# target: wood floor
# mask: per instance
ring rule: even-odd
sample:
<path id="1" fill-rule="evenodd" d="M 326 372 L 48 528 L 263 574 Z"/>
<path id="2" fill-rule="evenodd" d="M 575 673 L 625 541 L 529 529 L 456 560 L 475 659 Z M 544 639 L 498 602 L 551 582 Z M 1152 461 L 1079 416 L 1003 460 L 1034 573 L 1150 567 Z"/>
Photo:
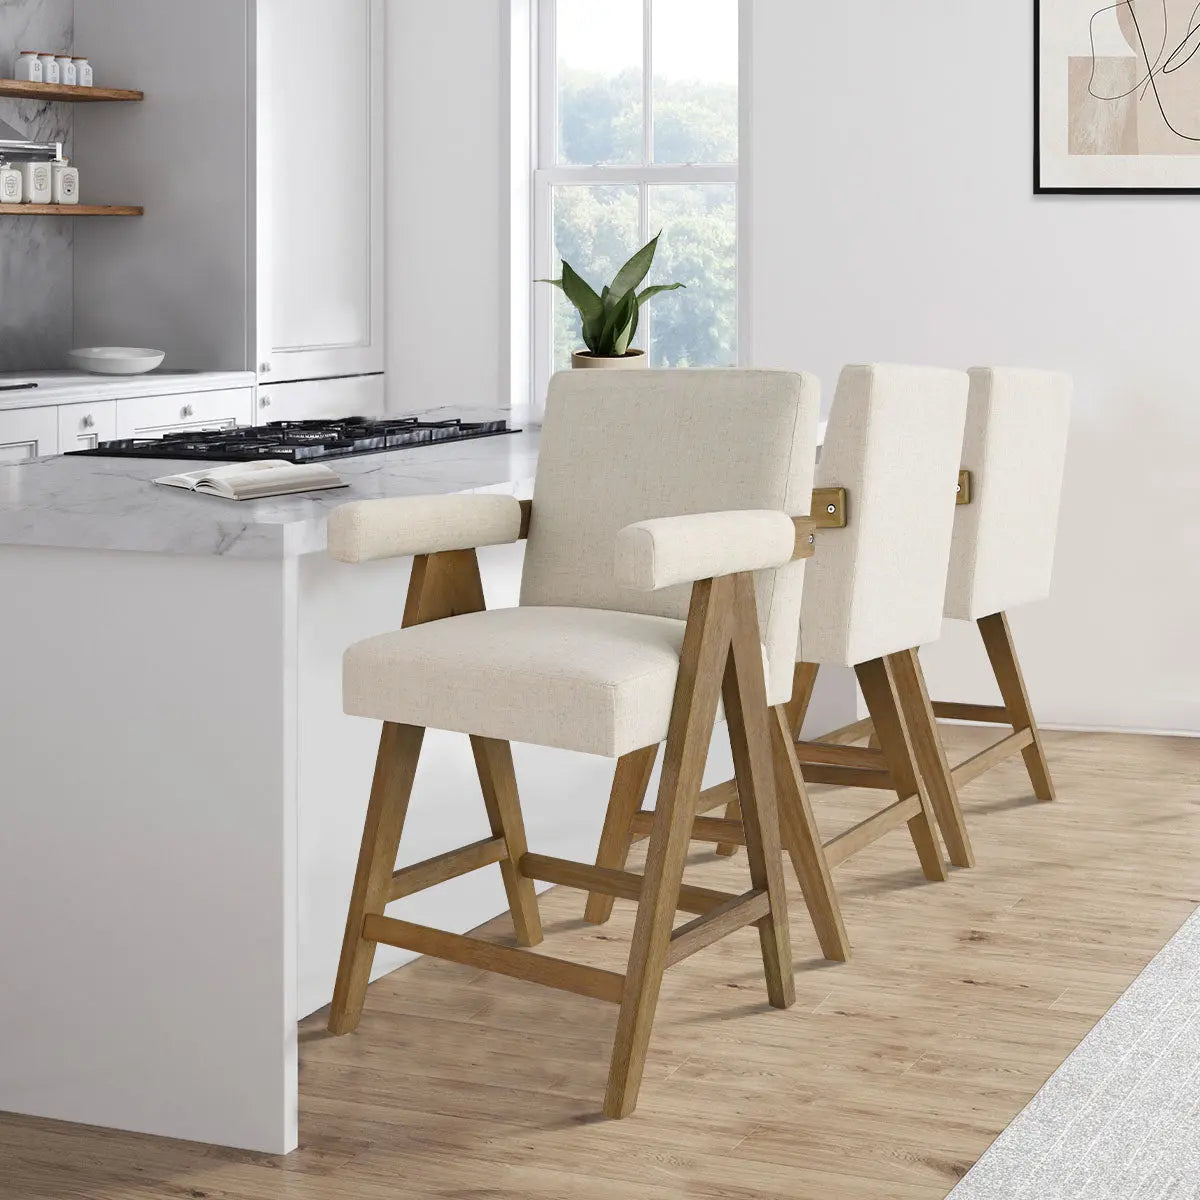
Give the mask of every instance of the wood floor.
<path id="1" fill-rule="evenodd" d="M 1061 797 L 1053 806 L 1033 803 L 1019 757 L 970 785 L 962 797 L 980 865 L 941 884 L 925 883 L 903 830 L 836 872 L 855 959 L 843 966 L 824 966 L 790 875 L 798 1002 L 786 1013 L 767 1007 L 757 936 L 748 929 L 667 973 L 638 1113 L 619 1123 L 598 1118 L 616 1013 L 608 1005 L 439 962 L 421 961 L 371 986 L 360 1032 L 337 1040 L 324 1034 L 322 1013 L 304 1022 L 301 1038 L 301 1150 L 282 1159 L 16 1117 L 0 1117 L 0 1196 L 5 1200 L 355 1200 L 418 1198 L 571 1200 L 813 1198 L 824 1200 L 932 1200 L 943 1197 L 1200 902 L 1200 741 L 1049 733 L 1048 750 Z M 619 901 L 609 927 L 582 926 L 582 894 L 557 889 L 541 899 L 550 948 L 620 970 L 632 925 L 632 905 Z M 813 790 L 818 817 L 827 835 L 878 805 L 874 794 Z M 725 860 L 698 846 L 687 877 L 713 887 L 744 887 L 745 855 Z M 957 751 L 979 746 L 987 731 L 959 730 L 951 738 Z"/>

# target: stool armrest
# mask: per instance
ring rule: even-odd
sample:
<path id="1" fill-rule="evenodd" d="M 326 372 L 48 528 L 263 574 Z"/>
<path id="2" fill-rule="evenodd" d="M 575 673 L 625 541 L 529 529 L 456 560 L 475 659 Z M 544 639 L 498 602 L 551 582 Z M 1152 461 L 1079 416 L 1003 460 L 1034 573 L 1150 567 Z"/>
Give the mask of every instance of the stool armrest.
<path id="1" fill-rule="evenodd" d="M 797 520 L 778 510 L 747 510 L 685 515 L 637 522 L 621 529 L 615 537 L 615 574 L 620 585 L 640 591 L 653 591 L 679 584 L 740 573 L 779 568 L 796 558 L 810 554 L 811 523 L 806 519 Z"/>
<path id="2" fill-rule="evenodd" d="M 516 542 L 522 533 L 522 509 L 519 500 L 507 495 L 473 494 L 407 497 L 351 502 L 332 511 L 328 523 L 328 553 L 337 561 L 352 563 L 428 554 Z"/>

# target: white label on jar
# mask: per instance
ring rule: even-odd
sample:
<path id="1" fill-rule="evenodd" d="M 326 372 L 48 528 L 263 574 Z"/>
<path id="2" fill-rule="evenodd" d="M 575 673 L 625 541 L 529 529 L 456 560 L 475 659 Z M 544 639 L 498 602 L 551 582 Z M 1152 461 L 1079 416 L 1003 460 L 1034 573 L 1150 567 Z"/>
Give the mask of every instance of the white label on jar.
<path id="1" fill-rule="evenodd" d="M 20 192 L 20 183 L 19 176 L 6 172 L 3 176 L 3 194 L 5 201 L 12 202 L 19 198 Z"/>

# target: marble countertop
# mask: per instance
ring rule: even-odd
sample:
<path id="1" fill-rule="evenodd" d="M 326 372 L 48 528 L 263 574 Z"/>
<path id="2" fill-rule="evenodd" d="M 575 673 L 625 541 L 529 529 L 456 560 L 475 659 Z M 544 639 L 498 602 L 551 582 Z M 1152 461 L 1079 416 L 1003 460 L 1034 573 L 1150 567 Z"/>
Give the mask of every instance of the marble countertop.
<path id="1" fill-rule="evenodd" d="M 527 497 L 535 473 L 538 435 L 528 432 L 342 459 L 330 464 L 351 486 L 319 493 L 240 503 L 152 485 L 151 479 L 180 471 L 203 469 L 203 464 L 123 458 L 61 456 L 0 467 L 0 547 L 17 545 L 259 559 L 284 558 L 323 551 L 326 544 L 326 517 L 332 509 L 351 500 L 496 490 Z"/>
<path id="2" fill-rule="evenodd" d="M 0 383 L 36 382 L 38 387 L 17 391 L 0 391 L 0 410 L 78 403 L 91 403 L 102 400 L 177 394 L 203 391 L 253 387 L 257 377 L 251 372 L 160 371 L 134 376 L 109 376 L 76 371 L 0 372 Z"/>

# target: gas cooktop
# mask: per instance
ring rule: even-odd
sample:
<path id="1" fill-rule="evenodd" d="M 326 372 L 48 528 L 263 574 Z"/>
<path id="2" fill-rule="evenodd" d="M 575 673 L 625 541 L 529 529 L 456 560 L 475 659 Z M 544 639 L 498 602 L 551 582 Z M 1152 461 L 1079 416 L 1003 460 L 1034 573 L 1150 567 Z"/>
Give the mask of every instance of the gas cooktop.
<path id="1" fill-rule="evenodd" d="M 505 420 L 470 422 L 460 420 L 426 421 L 415 417 L 375 419 L 352 417 L 335 420 L 278 421 L 262 426 L 191 432 L 172 432 L 158 438 L 121 439 L 102 442 L 95 448 L 69 452 L 75 455 L 185 460 L 246 461 L 267 458 L 301 463 L 521 432 L 510 428 Z"/>

